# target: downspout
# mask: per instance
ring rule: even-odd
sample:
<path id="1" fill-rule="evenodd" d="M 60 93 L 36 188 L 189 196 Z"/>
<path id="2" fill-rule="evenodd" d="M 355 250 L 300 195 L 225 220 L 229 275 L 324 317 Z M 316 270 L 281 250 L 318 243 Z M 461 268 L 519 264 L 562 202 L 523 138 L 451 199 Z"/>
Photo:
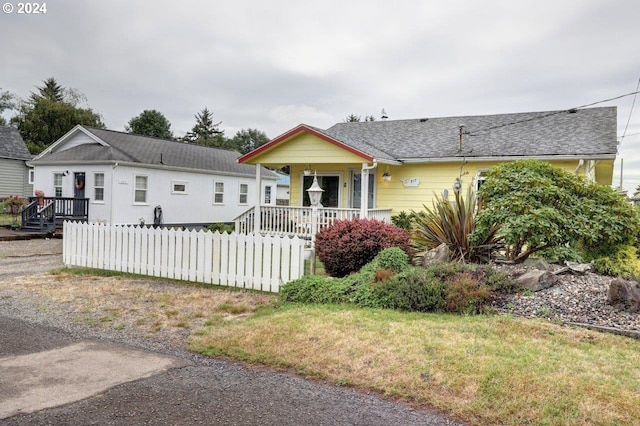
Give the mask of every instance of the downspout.
<path id="1" fill-rule="evenodd" d="M 575 170 L 574 174 L 578 174 L 580 169 L 582 168 L 584 164 L 584 160 L 580 158 L 579 163 L 576 169 Z"/>
<path id="2" fill-rule="evenodd" d="M 112 167 L 111 177 L 110 200 L 110 211 L 109 224 L 114 224 L 114 203 L 115 185 L 114 187 L 115 181 L 115 177 L 116 171 L 115 171 L 118 166 L 118 162 L 117 163 L 116 161 Z"/>
<path id="3" fill-rule="evenodd" d="M 369 180 L 368 178 L 369 174 L 369 170 L 375 169 L 377 166 L 377 161 L 374 160 L 372 165 L 370 166 L 366 163 L 362 163 L 361 178 L 361 190 L 360 213 L 360 218 L 367 218 L 368 214 L 368 192 Z"/>

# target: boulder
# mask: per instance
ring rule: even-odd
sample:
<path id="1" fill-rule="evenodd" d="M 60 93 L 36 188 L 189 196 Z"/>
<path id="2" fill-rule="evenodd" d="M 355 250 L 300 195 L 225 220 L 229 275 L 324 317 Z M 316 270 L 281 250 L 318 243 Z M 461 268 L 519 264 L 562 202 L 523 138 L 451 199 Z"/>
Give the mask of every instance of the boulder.
<path id="1" fill-rule="evenodd" d="M 516 278 L 516 282 L 523 288 L 525 288 L 535 292 L 554 286 L 560 279 L 554 274 L 548 271 L 535 270 L 531 270 Z"/>
<path id="2" fill-rule="evenodd" d="M 632 313 L 636 313 L 640 312 L 640 286 L 638 282 L 616 278 L 611 281 L 608 292 L 608 303 L 618 310 L 625 311 Z"/>
<path id="3" fill-rule="evenodd" d="M 523 262 L 523 266 L 524 266 L 528 269 L 534 269 L 538 270 L 545 271 L 549 270 L 549 264 L 545 259 L 541 258 L 528 258 Z"/>
<path id="4" fill-rule="evenodd" d="M 445 243 L 442 243 L 437 247 L 433 249 L 426 252 L 422 260 L 422 266 L 426 268 L 434 264 L 441 263 L 446 263 L 451 261 L 450 255 L 449 246 Z"/>

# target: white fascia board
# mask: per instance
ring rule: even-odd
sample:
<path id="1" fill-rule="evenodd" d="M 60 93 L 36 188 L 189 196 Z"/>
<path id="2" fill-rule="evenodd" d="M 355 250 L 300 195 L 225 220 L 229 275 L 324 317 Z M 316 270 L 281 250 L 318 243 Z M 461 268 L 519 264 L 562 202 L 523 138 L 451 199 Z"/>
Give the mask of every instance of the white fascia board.
<path id="1" fill-rule="evenodd" d="M 92 139 L 99 144 L 103 146 L 108 146 L 108 144 L 103 141 L 95 135 L 86 129 L 81 125 L 76 125 L 69 131 L 55 142 L 44 150 L 39 154 L 31 160 L 37 160 L 41 158 L 41 157 L 54 151 L 54 149 L 63 144 L 79 131 L 83 132 Z"/>
<path id="2" fill-rule="evenodd" d="M 117 166 L 123 166 L 140 168 L 153 169 L 167 171 L 174 171 L 194 173 L 223 176 L 240 177 L 248 178 L 247 177 L 255 178 L 255 174 L 249 174 L 229 172 L 214 170 L 197 169 L 185 167 L 167 166 L 163 165 L 161 166 L 149 164 L 138 163 L 117 161 L 113 162 L 108 163 Z M 265 174 L 262 177 L 262 179 L 277 181 L 279 177 L 269 174 L 270 175 Z M 88 163 L 86 162 L 81 164 Z"/>
<path id="3" fill-rule="evenodd" d="M 507 156 L 485 157 L 466 157 L 462 156 L 458 157 L 432 158 L 419 158 L 401 159 L 402 163 L 410 164 L 429 163 L 445 163 L 465 161 L 468 162 L 485 162 L 508 161 L 514 161 L 528 159 L 534 159 L 548 161 L 554 160 L 558 161 L 575 160 L 615 160 L 616 156 L 615 154 L 600 154 L 598 155 L 560 155 L 538 156 Z"/>

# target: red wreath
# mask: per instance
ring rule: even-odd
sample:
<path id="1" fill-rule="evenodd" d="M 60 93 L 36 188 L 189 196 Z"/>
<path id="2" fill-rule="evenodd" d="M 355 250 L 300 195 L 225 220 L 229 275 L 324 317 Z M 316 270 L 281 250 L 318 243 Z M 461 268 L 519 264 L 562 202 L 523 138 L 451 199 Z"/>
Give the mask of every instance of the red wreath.
<path id="1" fill-rule="evenodd" d="M 85 183 L 84 179 L 76 179 L 75 188 L 79 190 L 82 190 L 84 187 Z"/>

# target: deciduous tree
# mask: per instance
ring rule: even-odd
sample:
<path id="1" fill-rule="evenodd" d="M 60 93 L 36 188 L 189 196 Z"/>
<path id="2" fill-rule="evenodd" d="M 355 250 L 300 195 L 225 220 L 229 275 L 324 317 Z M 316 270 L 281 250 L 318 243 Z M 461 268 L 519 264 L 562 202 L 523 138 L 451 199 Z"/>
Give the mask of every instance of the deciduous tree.
<path id="1" fill-rule="evenodd" d="M 171 130 L 171 124 L 167 118 L 160 112 L 154 109 L 152 110 L 145 110 L 137 116 L 130 119 L 125 128 L 126 132 L 134 134 L 159 138 L 164 139 L 173 139 L 173 134 Z"/>
<path id="2" fill-rule="evenodd" d="M 263 145 L 269 141 L 267 134 L 257 129 L 250 129 L 242 129 L 236 133 L 234 137 L 231 140 L 232 147 L 243 154 L 245 154 Z"/>

